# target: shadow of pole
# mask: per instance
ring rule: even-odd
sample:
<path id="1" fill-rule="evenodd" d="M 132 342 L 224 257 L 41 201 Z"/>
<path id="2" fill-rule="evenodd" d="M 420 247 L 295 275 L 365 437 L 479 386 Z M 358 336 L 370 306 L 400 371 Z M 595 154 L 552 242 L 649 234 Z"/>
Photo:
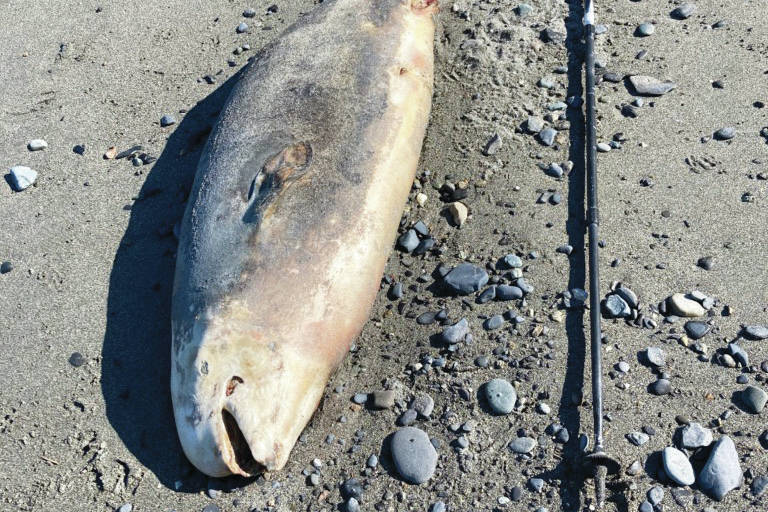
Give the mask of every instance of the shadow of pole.
<path id="1" fill-rule="evenodd" d="M 212 126 L 240 73 L 237 73 L 191 109 L 168 139 L 163 150 L 130 208 L 131 217 L 114 259 L 109 285 L 106 329 L 103 343 L 101 386 L 105 402 L 107 418 L 128 450 L 166 486 L 179 491 L 197 492 L 205 486 L 207 479 L 186 460 L 177 435 L 173 415 L 170 390 L 171 321 L 170 316 L 176 249 L 173 227 L 181 219 L 200 155 Z"/>

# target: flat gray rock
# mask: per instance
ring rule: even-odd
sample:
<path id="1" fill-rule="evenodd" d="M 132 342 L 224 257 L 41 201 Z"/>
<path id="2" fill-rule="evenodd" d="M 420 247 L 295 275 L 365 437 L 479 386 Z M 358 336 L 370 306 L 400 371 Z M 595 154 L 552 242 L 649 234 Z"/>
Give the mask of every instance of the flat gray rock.
<path id="1" fill-rule="evenodd" d="M 484 269 L 468 263 L 462 263 L 455 267 L 445 276 L 444 281 L 455 293 L 462 295 L 466 295 L 477 291 L 485 285 L 488 281 L 489 277 L 487 273 Z"/>
<path id="2" fill-rule="evenodd" d="M 661 348 L 657 347 L 647 347 L 645 351 L 645 355 L 647 362 L 656 367 L 662 367 L 666 365 L 666 354 Z"/>
<path id="3" fill-rule="evenodd" d="M 413 484 L 421 484 L 427 482 L 435 472 L 438 455 L 427 434 L 423 431 L 414 427 L 406 427 L 397 431 L 392 438 L 391 447 L 393 462 L 400 476 L 406 481 Z"/>
<path id="4" fill-rule="evenodd" d="M 459 321 L 443 330 L 440 336 L 441 340 L 447 344 L 452 345 L 459 343 L 465 340 L 466 337 L 469 333 L 469 325 L 467 319 L 462 317 Z"/>
<path id="5" fill-rule="evenodd" d="M 712 431 L 698 423 L 693 422 L 683 427 L 681 434 L 681 443 L 684 448 L 693 449 L 708 446 L 712 443 L 713 439 Z"/>
<path id="6" fill-rule="evenodd" d="M 768 396 L 764 390 L 754 386 L 748 386 L 740 393 L 740 398 L 744 409 L 748 412 L 758 414 L 764 409 Z"/>
<path id="7" fill-rule="evenodd" d="M 679 293 L 671 295 L 667 300 L 667 305 L 671 313 L 680 317 L 700 317 L 706 315 L 706 309 L 698 302 L 692 299 L 687 298 L 684 294 Z"/>
<path id="8" fill-rule="evenodd" d="M 732 440 L 727 436 L 722 436 L 715 444 L 706 463 L 698 476 L 698 481 L 700 489 L 715 500 L 721 501 L 729 491 L 741 486 L 743 479 L 743 474 L 740 466 L 738 454 Z"/>
<path id="9" fill-rule="evenodd" d="M 537 445 L 537 441 L 535 439 L 528 437 L 518 437 L 509 443 L 509 449 L 515 453 L 522 454 L 527 454 L 531 452 Z"/>
<path id="10" fill-rule="evenodd" d="M 619 318 L 628 318 L 631 314 L 631 309 L 628 303 L 621 297 L 617 294 L 611 294 L 606 297 L 602 304 L 602 310 L 605 317 L 610 319 Z"/>
<path id="11" fill-rule="evenodd" d="M 649 441 L 649 436 L 642 432 L 633 432 L 626 435 L 629 442 L 636 446 L 642 446 Z"/>
<path id="12" fill-rule="evenodd" d="M 761 325 L 748 325 L 743 327 L 741 334 L 745 338 L 753 340 L 762 340 L 768 338 L 768 327 Z"/>
<path id="13" fill-rule="evenodd" d="M 679 450 L 673 447 L 666 447 L 662 452 L 662 458 L 665 471 L 670 478 L 679 485 L 686 486 L 692 485 L 695 481 L 695 476 L 693 468 L 686 455 Z"/>
<path id="14" fill-rule="evenodd" d="M 486 383 L 483 387 L 483 394 L 491 410 L 497 414 L 507 414 L 511 413 L 517 400 L 516 390 L 512 384 L 506 380 L 496 378 Z"/>
<path id="15" fill-rule="evenodd" d="M 694 12 L 696 8 L 695 4 L 686 3 L 676 8 L 671 12 L 671 16 L 676 19 L 681 20 L 689 18 Z"/>
<path id="16" fill-rule="evenodd" d="M 710 330 L 710 326 L 706 322 L 696 321 L 687 321 L 684 327 L 688 337 L 694 340 L 697 340 L 705 336 Z"/>
<path id="17" fill-rule="evenodd" d="M 644 75 L 634 75 L 629 77 L 629 80 L 637 94 L 645 96 L 661 96 L 676 88 L 676 83 L 669 81 L 662 81 L 653 77 Z"/>
<path id="18" fill-rule="evenodd" d="M 10 183 L 13 189 L 18 192 L 22 191 L 31 186 L 36 182 L 38 176 L 37 172 L 30 168 L 25 166 L 18 165 L 10 168 Z"/>

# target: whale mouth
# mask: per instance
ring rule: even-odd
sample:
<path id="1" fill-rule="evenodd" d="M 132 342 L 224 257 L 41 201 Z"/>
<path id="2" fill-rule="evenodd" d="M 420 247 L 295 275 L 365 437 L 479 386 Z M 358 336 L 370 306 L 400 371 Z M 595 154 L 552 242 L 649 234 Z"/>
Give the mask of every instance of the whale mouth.
<path id="1" fill-rule="evenodd" d="M 234 416 L 224 408 L 222 411 L 222 418 L 226 431 L 228 440 L 234 456 L 234 463 L 236 467 L 230 468 L 233 472 L 247 477 L 257 475 L 267 470 L 266 466 L 255 459 L 252 453 L 249 445 Z"/>

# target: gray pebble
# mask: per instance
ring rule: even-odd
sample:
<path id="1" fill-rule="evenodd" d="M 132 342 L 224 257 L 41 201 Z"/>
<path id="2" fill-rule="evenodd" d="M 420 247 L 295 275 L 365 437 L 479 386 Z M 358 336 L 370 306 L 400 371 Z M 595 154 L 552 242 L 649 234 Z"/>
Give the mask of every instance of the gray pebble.
<path id="1" fill-rule="evenodd" d="M 516 287 L 520 289 L 524 294 L 528 294 L 533 292 L 534 291 L 534 287 L 528 283 L 526 279 L 524 278 L 518 278 L 515 283 Z"/>
<path id="2" fill-rule="evenodd" d="M 676 19 L 680 20 L 689 18 L 692 15 L 696 8 L 694 4 L 686 3 L 676 8 L 671 12 L 671 16 Z"/>
<path id="3" fill-rule="evenodd" d="M 523 17 L 527 16 L 528 15 L 533 11 L 533 7 L 528 4 L 524 3 L 520 3 L 516 8 L 516 12 L 518 16 Z"/>
<path id="4" fill-rule="evenodd" d="M 501 259 L 499 263 L 501 264 L 503 269 L 508 269 L 521 268 L 523 265 L 522 259 L 518 256 L 514 254 L 508 254 Z"/>
<path id="5" fill-rule="evenodd" d="M 651 384 L 650 391 L 655 395 L 662 396 L 670 393 L 672 389 L 671 382 L 667 379 L 661 378 Z"/>
<path id="6" fill-rule="evenodd" d="M 488 156 L 494 155 L 501 148 L 503 144 L 501 137 L 498 133 L 495 133 L 487 142 L 483 150 L 483 155 Z"/>
<path id="7" fill-rule="evenodd" d="M 170 126 L 174 124 L 176 124 L 177 120 L 171 115 L 163 115 L 161 118 L 160 123 L 161 127 L 165 127 Z"/>
<path id="8" fill-rule="evenodd" d="M 419 429 L 412 427 L 407 427 L 397 431 L 392 437 L 391 450 L 394 464 L 400 476 L 406 481 L 413 484 L 421 484 L 427 482 L 435 472 L 438 456 L 435 449 L 426 433 Z"/>
<path id="9" fill-rule="evenodd" d="M 483 328 L 488 331 L 499 329 L 504 324 L 504 319 L 502 315 L 494 315 L 486 320 L 483 324 Z"/>
<path id="10" fill-rule="evenodd" d="M 636 446 L 642 446 L 647 443 L 650 439 L 648 435 L 642 432 L 633 432 L 625 435 L 629 442 Z"/>
<path id="11" fill-rule="evenodd" d="M 486 271 L 481 268 L 468 263 L 462 263 L 455 267 L 445 276 L 444 281 L 456 294 L 466 295 L 475 292 L 487 284 L 489 277 Z"/>
<path id="12" fill-rule="evenodd" d="M 640 512 L 654 512 L 654 509 L 652 505 L 649 501 L 645 500 L 639 505 L 638 510 Z"/>
<path id="13" fill-rule="evenodd" d="M 666 356 L 664 352 L 661 348 L 657 347 L 647 347 L 645 351 L 645 355 L 648 362 L 652 365 L 656 367 L 662 367 L 666 365 Z"/>
<path id="14" fill-rule="evenodd" d="M 414 424 L 418 417 L 418 413 L 412 409 L 408 409 L 402 413 L 397 421 L 397 425 L 407 427 Z"/>
<path id="15" fill-rule="evenodd" d="M 682 428 L 681 435 L 681 443 L 684 448 L 693 449 L 708 446 L 712 443 L 713 439 L 711 430 L 696 422 L 692 422 Z"/>
<path id="16" fill-rule="evenodd" d="M 718 140 L 727 140 L 731 139 L 735 136 L 736 132 L 735 127 L 724 127 L 717 130 L 714 134 L 714 138 Z"/>
<path id="17" fill-rule="evenodd" d="M 243 22 L 242 22 L 236 27 L 236 31 L 239 35 L 240 34 L 247 32 L 249 28 L 247 23 Z"/>
<path id="18" fill-rule="evenodd" d="M 486 383 L 483 387 L 483 393 L 491 410 L 497 414 L 507 414 L 511 413 L 517 400 L 517 394 L 514 386 L 506 380 L 497 378 Z"/>
<path id="19" fill-rule="evenodd" d="M 376 468 L 378 465 L 379 460 L 377 455 L 373 454 L 368 457 L 368 458 L 366 462 L 366 466 L 370 468 Z"/>
<path id="20" fill-rule="evenodd" d="M 357 499 L 353 497 L 350 497 L 345 504 L 345 512 L 360 512 L 361 509 L 359 503 Z"/>
<path id="21" fill-rule="evenodd" d="M 130 503 L 126 503 L 122 505 L 117 509 L 117 512 L 132 512 L 134 506 Z"/>
<path id="22" fill-rule="evenodd" d="M 652 35 L 655 31 L 655 26 L 651 23 L 641 23 L 637 28 L 635 33 L 639 36 L 644 37 Z"/>
<path id="23" fill-rule="evenodd" d="M 399 248 L 405 252 L 409 253 L 413 251 L 418 246 L 420 241 L 416 232 L 414 229 L 410 229 L 398 237 L 397 243 Z"/>
<path id="24" fill-rule="evenodd" d="M 607 318 L 611 319 L 616 318 L 626 318 L 632 315 L 631 309 L 628 303 L 617 294 L 611 294 L 606 297 L 602 304 L 603 315 Z"/>
<path id="25" fill-rule="evenodd" d="M 27 147 L 29 151 L 39 151 L 48 148 L 48 144 L 45 140 L 41 139 L 33 139 L 28 142 Z"/>
<path id="26" fill-rule="evenodd" d="M 515 453 L 522 454 L 527 454 L 531 452 L 537 446 L 537 442 L 535 439 L 528 437 L 518 437 L 509 443 L 509 449 Z"/>
<path id="27" fill-rule="evenodd" d="M 679 450 L 673 447 L 666 447 L 662 452 L 662 456 L 664 468 L 668 477 L 678 484 L 684 486 L 692 485 L 695 481 L 695 476 L 693 468 L 686 455 Z"/>
<path id="28" fill-rule="evenodd" d="M 662 503 L 664 496 L 664 489 L 658 485 L 653 487 L 648 491 L 646 495 L 649 503 L 653 506 L 657 506 Z"/>
<path id="29" fill-rule="evenodd" d="M 365 393 L 357 393 L 352 398 L 353 402 L 359 405 L 365 404 L 367 402 L 369 394 Z"/>
<path id="30" fill-rule="evenodd" d="M 616 368 L 621 372 L 624 373 L 628 373 L 630 369 L 630 365 L 625 361 L 621 361 L 617 364 Z"/>
<path id="31" fill-rule="evenodd" d="M 37 181 L 38 173 L 29 167 L 18 165 L 10 168 L 10 184 L 15 191 L 20 192 L 31 186 Z"/>
<path id="32" fill-rule="evenodd" d="M 429 509 L 429 512 L 446 512 L 447 508 L 445 503 L 441 501 L 439 501 L 432 504 Z"/>
<path id="33" fill-rule="evenodd" d="M 740 398 L 744 408 L 748 412 L 758 414 L 763 410 L 768 399 L 768 394 L 760 388 L 753 386 L 748 386 L 740 393 Z"/>
<path id="34" fill-rule="evenodd" d="M 659 80 L 653 77 L 642 75 L 634 75 L 629 77 L 630 82 L 634 88 L 637 94 L 649 96 L 660 96 L 665 94 L 676 88 L 676 84 L 673 82 Z"/>
<path id="35" fill-rule="evenodd" d="M 411 409 L 415 410 L 421 417 L 428 418 L 431 414 L 434 408 L 434 401 L 430 395 L 423 393 L 414 398 L 411 404 Z"/>
<path id="36" fill-rule="evenodd" d="M 461 318 L 459 321 L 443 330 L 440 336 L 441 340 L 446 344 L 453 345 L 464 341 L 469 333 L 469 326 L 466 318 Z"/>
<path id="37" fill-rule="evenodd" d="M 545 483 L 543 479 L 534 477 L 534 478 L 529 478 L 528 483 L 531 489 L 536 492 L 541 492 L 543 488 Z"/>
<path id="38" fill-rule="evenodd" d="M 477 296 L 476 302 L 479 304 L 483 304 L 488 302 L 496 298 L 496 291 L 497 287 L 494 285 L 492 285 Z"/>
<path id="39" fill-rule="evenodd" d="M 620 296 L 630 307 L 634 309 L 638 308 L 639 304 L 638 297 L 631 289 L 624 286 L 619 286 L 614 293 Z"/>
<path id="40" fill-rule="evenodd" d="M 728 346 L 728 352 L 735 360 L 740 365 L 745 368 L 749 366 L 749 358 L 747 353 L 742 347 L 735 343 L 731 342 Z"/>
<path id="41" fill-rule="evenodd" d="M 0 274 L 6 274 L 10 272 L 14 269 L 14 264 L 10 261 L 3 261 L 0 265 Z"/>
<path id="42" fill-rule="evenodd" d="M 523 298 L 523 291 L 518 286 L 504 285 L 500 285 L 496 287 L 495 299 L 500 301 L 517 300 Z"/>
<path id="43" fill-rule="evenodd" d="M 710 327 L 707 323 L 699 321 L 688 321 L 684 326 L 686 333 L 690 339 L 697 340 L 705 336 L 709 331 Z"/>
<path id="44" fill-rule="evenodd" d="M 544 128 L 545 124 L 544 120 L 540 117 L 536 116 L 529 116 L 526 122 L 526 126 L 525 127 L 529 132 L 533 134 L 538 133 Z"/>
<path id="45" fill-rule="evenodd" d="M 539 140 L 546 146 L 553 146 L 555 138 L 557 134 L 556 130 L 552 128 L 545 128 L 538 133 Z"/>
<path id="46" fill-rule="evenodd" d="M 243 11 L 242 15 L 247 18 L 251 18 L 255 17 L 257 13 L 255 9 L 251 8 L 248 8 Z"/>
<path id="47" fill-rule="evenodd" d="M 740 486 L 743 481 L 743 474 L 740 466 L 738 454 L 732 440 L 727 436 L 723 436 L 715 444 L 706 463 L 699 474 L 698 481 L 700 489 L 711 497 L 719 501 L 723 499 L 728 492 Z"/>
<path id="48" fill-rule="evenodd" d="M 750 490 L 753 496 L 758 497 L 762 495 L 768 487 L 768 476 L 762 475 L 754 478 L 750 487 Z"/>
<path id="49" fill-rule="evenodd" d="M 759 340 L 768 339 L 768 327 L 761 325 L 748 325 L 743 327 L 741 335 L 746 338 L 754 340 Z"/>

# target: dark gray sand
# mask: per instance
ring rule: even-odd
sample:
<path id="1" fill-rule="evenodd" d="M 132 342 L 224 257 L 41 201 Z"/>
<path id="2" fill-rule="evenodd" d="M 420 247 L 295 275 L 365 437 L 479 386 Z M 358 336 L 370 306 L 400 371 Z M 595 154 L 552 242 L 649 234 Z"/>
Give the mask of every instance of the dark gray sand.
<path id="1" fill-rule="evenodd" d="M 253 479 L 208 479 L 188 465 L 176 438 L 169 396 L 169 312 L 176 243 L 173 235 L 207 131 L 246 60 L 315 3 L 311 0 L 267 2 L 179 1 L 8 1 L 0 13 L 4 33 L 0 51 L 0 163 L 5 170 L 21 164 L 38 172 L 36 185 L 16 193 L 7 181 L 0 190 L 0 271 L 0 510 L 242 511 L 421 510 L 579 510 L 589 506 L 593 490 L 580 467 L 579 433 L 591 433 L 589 367 L 582 330 L 589 316 L 579 305 L 579 291 L 563 298 L 562 292 L 585 287 L 581 109 L 551 110 L 578 104 L 581 6 L 562 2 L 529 3 L 532 10 L 507 0 L 444 2 L 438 26 L 434 110 L 414 191 L 404 213 L 403 233 L 420 219 L 437 243 L 424 255 L 392 253 L 379 299 L 356 346 L 329 384 L 325 398 L 284 471 Z M 638 305 L 611 299 L 612 311 L 637 319 L 605 320 L 606 446 L 624 464 L 620 480 L 610 486 L 607 510 L 704 510 L 763 510 L 768 460 L 759 392 L 766 388 L 768 340 L 741 339 L 728 351 L 742 324 L 768 325 L 768 271 L 765 263 L 768 228 L 768 126 L 768 27 L 762 2 L 700 2 L 687 20 L 671 16 L 674 2 L 598 2 L 600 76 L 598 140 L 611 152 L 599 153 L 603 295 L 618 280 L 637 294 Z M 723 455 L 716 484 L 745 481 L 717 503 L 702 491 L 702 472 L 711 448 L 688 448 L 671 471 L 686 480 L 686 457 L 701 482 L 689 487 L 674 485 L 660 468 L 664 447 L 683 447 L 678 424 L 693 421 L 711 430 L 713 441 L 732 439 L 738 457 Z M 420 486 L 403 482 L 397 467 L 429 473 L 392 459 L 393 432 L 406 423 L 425 431 L 437 447 L 437 470 Z M 451 268 L 463 261 L 485 268 L 491 280 L 476 293 L 456 297 L 442 288 L 438 265 Z M 667 322 L 657 306 L 669 295 L 699 290 L 693 305 L 706 325 Z M 493 412 L 481 385 L 497 377 L 515 384 L 517 402 L 511 414 Z M 636 96 L 628 75 L 645 75 L 677 85 L 660 97 Z M 435 334 L 466 317 L 471 335 L 448 346 Z M 529 290 L 524 299 L 498 300 L 516 292 L 505 287 L 476 298 L 494 283 Z M 666 365 L 656 368 L 644 358 L 647 346 L 661 348 Z M 522 257 L 520 271 L 496 264 L 507 253 Z M 361 404 L 367 392 L 386 390 L 375 397 L 380 409 Z M 139 145 L 124 158 L 105 160 L 104 152 L 120 153 Z M 43 138 L 49 147 L 31 152 L 27 144 Z M 456 198 L 469 208 L 465 221 L 463 207 L 445 208 Z M 669 88 L 641 80 L 640 87 Z"/>

